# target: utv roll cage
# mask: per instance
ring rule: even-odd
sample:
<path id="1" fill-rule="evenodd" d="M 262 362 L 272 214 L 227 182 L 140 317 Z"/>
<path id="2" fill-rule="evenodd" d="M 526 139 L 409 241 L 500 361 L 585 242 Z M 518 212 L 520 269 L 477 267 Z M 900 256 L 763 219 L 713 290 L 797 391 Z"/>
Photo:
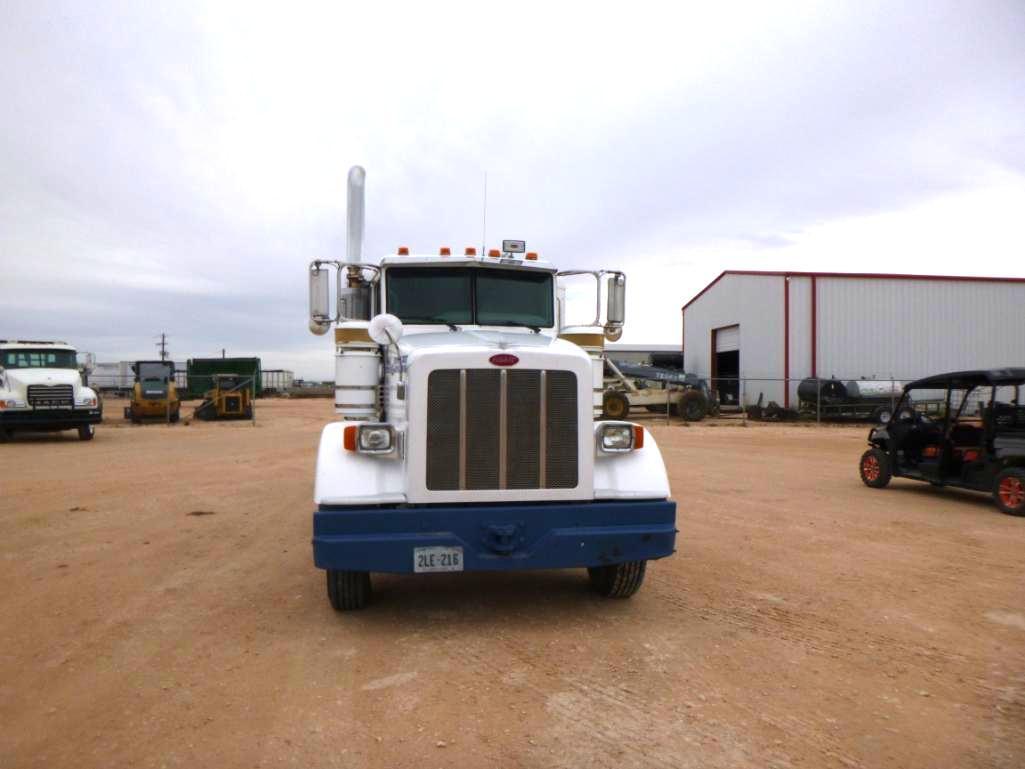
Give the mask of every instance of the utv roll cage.
<path id="1" fill-rule="evenodd" d="M 926 377 L 906 384 L 889 423 L 873 429 L 869 435 L 870 448 L 862 456 L 860 465 L 861 479 L 870 487 L 883 488 L 893 476 L 925 481 L 937 486 L 953 486 L 992 493 L 1000 510 L 1015 515 L 1025 515 L 1025 406 L 1022 402 L 1022 386 L 1025 382 L 1025 368 L 1009 368 L 960 371 Z M 910 393 L 922 390 L 943 391 L 943 399 L 933 403 L 939 407 L 931 412 L 924 410 L 920 399 L 911 400 Z M 968 403 L 974 403 L 977 411 L 968 411 Z"/>

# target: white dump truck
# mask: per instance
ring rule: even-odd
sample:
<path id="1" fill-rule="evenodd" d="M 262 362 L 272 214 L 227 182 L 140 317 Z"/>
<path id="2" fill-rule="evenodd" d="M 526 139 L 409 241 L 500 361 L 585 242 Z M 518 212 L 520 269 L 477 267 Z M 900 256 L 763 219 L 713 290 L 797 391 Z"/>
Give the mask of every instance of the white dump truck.
<path id="1" fill-rule="evenodd" d="M 564 327 L 558 269 L 517 241 L 504 241 L 502 250 L 413 254 L 405 247 L 373 264 L 362 261 L 364 171 L 356 166 L 349 173 L 347 261 L 315 260 L 309 266 L 311 331 L 321 335 L 334 328 L 337 420 L 323 428 L 316 467 L 313 546 L 315 566 L 327 570 L 327 594 L 335 610 L 360 609 L 370 597 L 372 572 L 416 573 L 565 568 L 587 568 L 594 589 L 608 597 L 628 597 L 642 585 L 647 561 L 672 555 L 676 541 L 675 510 L 662 457 L 650 432 L 628 421 L 594 421 L 601 409 L 604 338 L 619 338 L 623 322 L 626 276 L 616 271 L 563 273 L 595 282 L 596 314 L 591 325 Z M 601 320 L 603 287 L 606 296 L 605 322 Z"/>
<path id="2" fill-rule="evenodd" d="M 16 431 L 50 431 L 77 430 L 80 440 L 91 440 L 94 436 L 94 425 L 102 421 L 102 404 L 94 390 L 83 385 L 75 348 L 63 342 L 22 340 L 0 340 L 0 441 L 5 441 Z"/>

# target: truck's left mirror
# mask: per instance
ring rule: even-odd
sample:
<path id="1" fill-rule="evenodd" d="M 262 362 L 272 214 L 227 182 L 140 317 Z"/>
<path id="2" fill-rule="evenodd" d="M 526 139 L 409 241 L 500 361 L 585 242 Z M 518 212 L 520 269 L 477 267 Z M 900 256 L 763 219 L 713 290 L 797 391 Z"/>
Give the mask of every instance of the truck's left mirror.
<path id="1" fill-rule="evenodd" d="M 309 276 L 309 304 L 310 318 L 309 327 L 312 332 L 319 335 L 325 333 L 329 330 L 332 319 L 330 312 L 330 268 L 315 265 L 310 267 Z"/>

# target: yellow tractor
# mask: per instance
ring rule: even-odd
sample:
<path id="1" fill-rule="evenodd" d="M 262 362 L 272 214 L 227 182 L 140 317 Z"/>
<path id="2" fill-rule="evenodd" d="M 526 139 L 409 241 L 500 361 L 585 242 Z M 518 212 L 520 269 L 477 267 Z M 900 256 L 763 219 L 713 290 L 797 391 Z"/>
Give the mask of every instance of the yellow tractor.
<path id="1" fill-rule="evenodd" d="M 252 396 L 252 380 L 235 374 L 214 374 L 213 379 L 213 387 L 205 393 L 203 402 L 194 410 L 194 418 L 206 420 L 235 419 L 251 419 L 253 415 Z"/>
<path id="2" fill-rule="evenodd" d="M 180 414 L 180 401 L 174 380 L 174 364 L 169 361 L 136 361 L 131 368 L 135 374 L 131 403 L 124 411 L 125 418 L 137 424 L 145 420 L 156 420 L 178 422 Z"/>

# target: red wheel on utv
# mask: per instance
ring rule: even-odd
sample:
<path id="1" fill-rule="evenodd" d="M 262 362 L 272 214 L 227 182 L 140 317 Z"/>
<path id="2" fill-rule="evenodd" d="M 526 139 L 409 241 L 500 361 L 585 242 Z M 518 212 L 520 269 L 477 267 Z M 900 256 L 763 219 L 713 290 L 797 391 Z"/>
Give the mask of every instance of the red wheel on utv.
<path id="1" fill-rule="evenodd" d="M 872 448 L 863 453 L 859 465 L 859 470 L 862 481 L 871 488 L 885 488 L 891 479 L 888 456 L 878 448 Z"/>
<path id="2" fill-rule="evenodd" d="M 998 474 L 995 480 L 994 496 L 997 506 L 1005 513 L 1017 516 L 1025 516 L 1025 469 L 1015 468 L 1008 468 Z"/>

